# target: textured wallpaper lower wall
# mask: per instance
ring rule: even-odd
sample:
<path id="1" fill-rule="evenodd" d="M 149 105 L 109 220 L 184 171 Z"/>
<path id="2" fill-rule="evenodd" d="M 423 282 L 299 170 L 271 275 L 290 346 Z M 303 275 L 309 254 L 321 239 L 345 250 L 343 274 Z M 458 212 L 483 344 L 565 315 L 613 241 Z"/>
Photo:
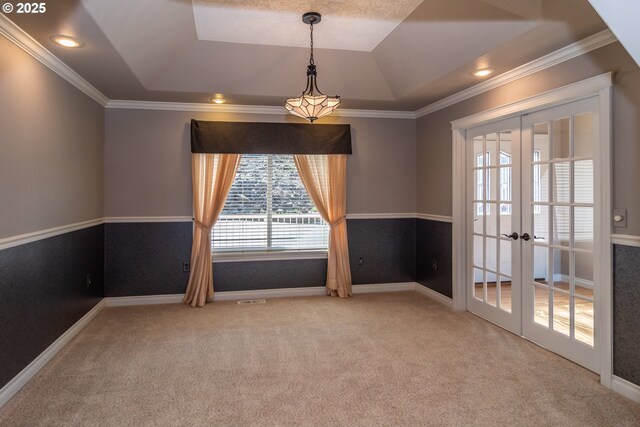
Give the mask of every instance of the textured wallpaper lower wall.
<path id="1" fill-rule="evenodd" d="M 99 225 L 26 244 L 0 251 L 0 389 L 6 384 L 101 300 L 104 295 L 104 225 Z M 86 280 L 88 275 L 91 283 Z"/>
<path id="2" fill-rule="evenodd" d="M 190 259 L 192 232 L 192 223 L 115 223 L 105 224 L 106 270 L 105 287 L 107 296 L 127 296 L 184 293 L 189 275 L 182 271 L 182 263 Z M 353 284 L 365 284 L 403 282 L 415 281 L 416 273 L 416 219 L 391 219 L 348 220 L 349 249 Z M 263 261 L 213 263 L 214 289 L 220 291 L 232 291 L 300 287 L 324 286 L 326 276 L 326 259 L 311 260 Z M 360 257 L 364 262 L 358 264 Z"/>
<path id="3" fill-rule="evenodd" d="M 416 275 L 416 281 L 452 299 L 452 224 L 450 223 L 418 219 L 416 233 L 416 264 L 417 268 Z"/>
<path id="4" fill-rule="evenodd" d="M 8 382 L 105 296 L 123 296 L 184 293 L 189 274 L 182 272 L 182 263 L 190 258 L 192 223 L 114 223 L 89 228 L 49 238 L 0 251 L 0 387 Z M 348 220 L 349 250 L 354 284 L 404 282 L 417 281 L 446 296 L 451 296 L 451 224 L 419 219 L 369 219 L 365 220 Z M 640 248 L 614 245 L 614 374 L 640 386 L 640 318 L 638 308 L 640 304 Z M 326 274 L 326 259 L 306 260 L 215 263 L 214 268 L 215 287 L 219 291 L 248 290 L 312 286 L 323 286 Z M 87 286 L 87 274 L 92 282 Z"/>
<path id="5" fill-rule="evenodd" d="M 613 370 L 615 375 L 634 383 L 640 386 L 640 248 L 628 246 L 614 245 L 613 259 L 614 263 L 613 268 L 613 311 L 614 341 Z"/>

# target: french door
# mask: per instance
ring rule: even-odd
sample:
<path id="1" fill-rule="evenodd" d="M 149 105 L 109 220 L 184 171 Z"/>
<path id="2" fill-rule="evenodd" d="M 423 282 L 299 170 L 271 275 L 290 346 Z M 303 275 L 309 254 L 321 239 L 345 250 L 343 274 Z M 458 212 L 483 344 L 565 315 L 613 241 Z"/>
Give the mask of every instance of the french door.
<path id="1" fill-rule="evenodd" d="M 598 141 L 598 100 L 594 97 L 467 130 L 466 146 L 467 158 L 467 261 L 467 306 L 468 310 L 594 371 L 598 370 L 596 315 L 594 272 L 594 236 L 598 235 L 594 194 L 595 177 L 594 154 Z"/>
<path id="2" fill-rule="evenodd" d="M 521 119 L 517 117 L 468 130 L 467 135 L 467 171 L 471 171 L 467 176 L 467 229 L 471 233 L 468 237 L 467 256 L 469 262 L 467 277 L 472 279 L 468 282 L 467 309 L 517 334 L 521 334 L 521 279 L 521 245 L 519 239 L 521 224 L 520 160 L 521 152 Z"/>

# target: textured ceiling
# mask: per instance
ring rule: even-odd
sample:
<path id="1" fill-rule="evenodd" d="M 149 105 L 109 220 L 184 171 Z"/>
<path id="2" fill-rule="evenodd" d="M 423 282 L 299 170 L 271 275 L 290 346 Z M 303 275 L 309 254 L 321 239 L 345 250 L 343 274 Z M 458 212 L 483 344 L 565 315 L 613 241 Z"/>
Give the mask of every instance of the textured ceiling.
<path id="1" fill-rule="evenodd" d="M 273 1 L 254 0 L 244 1 L 216 0 L 193 0 L 194 15 L 198 38 L 202 40 L 263 45 L 298 47 L 309 47 L 309 27 L 302 22 L 301 16 L 306 12 L 320 10 L 328 17 L 314 27 L 314 45 L 318 48 L 353 50 L 370 52 L 420 4 L 423 0 L 395 0 L 391 8 L 388 0 L 312 1 L 289 1 L 285 0 Z"/>
<path id="2" fill-rule="evenodd" d="M 229 103 L 251 105 L 282 105 L 286 98 L 298 95 L 304 87 L 306 66 L 309 58 L 308 27 L 301 22 L 301 14 L 311 9 L 324 15 L 315 37 L 319 87 L 324 93 L 341 95 L 343 108 L 414 110 L 478 83 L 469 73 L 476 67 L 491 67 L 504 72 L 607 28 L 586 0 L 402 0 L 393 1 L 341 0 L 326 1 L 282 0 L 57 0 L 48 3 L 45 15 L 11 15 L 12 20 L 111 99 L 182 102 L 208 102 L 213 94 L 222 93 Z M 81 49 L 66 49 L 51 43 L 49 36 L 62 33 L 81 38 L 87 45 Z"/>

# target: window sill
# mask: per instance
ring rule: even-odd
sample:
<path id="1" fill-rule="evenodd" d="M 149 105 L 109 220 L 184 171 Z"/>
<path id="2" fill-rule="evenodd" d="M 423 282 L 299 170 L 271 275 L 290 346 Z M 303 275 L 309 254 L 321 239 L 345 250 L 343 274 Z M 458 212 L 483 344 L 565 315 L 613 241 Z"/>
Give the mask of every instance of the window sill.
<path id="1" fill-rule="evenodd" d="M 266 251 L 262 252 L 212 252 L 212 263 L 238 262 L 261 261 L 292 260 L 321 259 L 328 259 L 327 251 Z"/>

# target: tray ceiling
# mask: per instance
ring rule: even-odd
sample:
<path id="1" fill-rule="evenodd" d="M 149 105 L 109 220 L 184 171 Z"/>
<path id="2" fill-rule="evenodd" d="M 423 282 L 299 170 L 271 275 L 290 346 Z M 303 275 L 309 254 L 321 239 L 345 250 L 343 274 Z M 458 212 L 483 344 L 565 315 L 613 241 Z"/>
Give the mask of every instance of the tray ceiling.
<path id="1" fill-rule="evenodd" d="M 326 17 L 314 29 L 315 47 L 319 48 L 353 50 L 370 52 L 420 4 L 423 0 L 396 0 L 390 8 L 388 0 L 362 0 L 318 2 L 310 1 L 268 1 L 252 0 L 243 2 L 224 0 L 193 0 L 193 8 L 197 33 L 200 40 L 279 46 L 302 47 L 309 47 L 309 27 L 301 21 L 302 14 L 319 8 Z"/>
<path id="2" fill-rule="evenodd" d="M 341 95 L 344 108 L 414 110 L 481 82 L 468 74 L 476 67 L 494 67 L 499 74 L 607 28 L 586 0 L 397 0 L 391 3 L 383 0 L 344 0 L 322 1 L 277 0 L 58 0 L 48 3 L 47 13 L 39 16 L 11 15 L 13 21 L 111 99 L 180 102 L 207 102 L 214 93 L 222 93 L 229 103 L 253 105 L 282 105 L 285 98 L 298 95 L 303 89 L 309 52 L 309 27 L 300 21 L 302 13 L 312 10 L 323 14 L 322 22 L 316 27 L 315 48 L 319 87 L 325 93 Z M 83 49 L 65 49 L 52 43 L 48 37 L 60 33 L 78 37 L 87 44 Z"/>

